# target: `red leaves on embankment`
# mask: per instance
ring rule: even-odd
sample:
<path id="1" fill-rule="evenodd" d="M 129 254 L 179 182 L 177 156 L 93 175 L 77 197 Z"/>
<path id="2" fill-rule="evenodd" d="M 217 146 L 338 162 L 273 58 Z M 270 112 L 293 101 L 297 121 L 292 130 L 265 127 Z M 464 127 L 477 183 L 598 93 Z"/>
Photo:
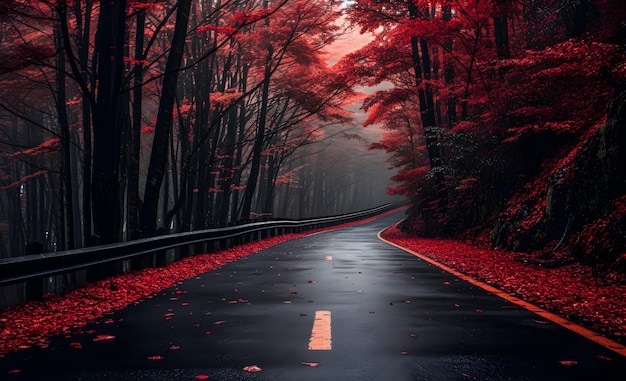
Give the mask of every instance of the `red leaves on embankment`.
<path id="1" fill-rule="evenodd" d="M 383 237 L 396 244 L 408 248 L 456 270 L 564 317 L 622 342 L 626 336 L 626 285 L 604 283 L 592 277 L 591 269 L 577 264 L 572 264 L 552 269 L 526 264 L 515 260 L 512 254 L 450 240 L 420 238 L 406 234 L 393 227 L 384 232 Z"/>
<path id="2" fill-rule="evenodd" d="M 137 303 L 146 297 L 159 292 L 184 280 L 218 268 L 228 263 L 286 241 L 318 232 L 348 227 L 373 220 L 397 211 L 397 209 L 374 217 L 333 227 L 295 234 L 288 234 L 257 241 L 209 254 L 201 254 L 179 260 L 161 268 L 150 268 L 87 284 L 62 295 L 51 295 L 40 301 L 31 301 L 12 307 L 0 312 L 0 357 L 15 350 L 36 345 L 44 348 L 48 346 L 49 338 L 56 334 L 66 333 L 101 318 L 107 313 L 121 309 L 133 303 Z"/>

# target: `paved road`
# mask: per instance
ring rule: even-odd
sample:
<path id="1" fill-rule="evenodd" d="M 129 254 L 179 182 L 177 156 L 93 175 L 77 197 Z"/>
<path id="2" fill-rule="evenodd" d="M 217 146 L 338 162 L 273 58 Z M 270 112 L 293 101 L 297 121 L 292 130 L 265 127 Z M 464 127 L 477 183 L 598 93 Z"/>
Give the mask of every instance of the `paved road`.
<path id="1" fill-rule="evenodd" d="M 357 227 L 319 234 L 287 242 L 182 283 L 138 304 L 107 317 L 114 324 L 89 324 L 86 334 L 55 338 L 49 348 L 21 350 L 0 360 L 0 380 L 194 380 L 206 375 L 209 380 L 592 380 L 624 380 L 626 360 L 594 343 L 441 270 L 376 238 L 376 232 L 401 218 L 396 214 Z M 309 349 L 314 325 L 318 348 L 330 345 L 331 349 Z M 248 365 L 259 365 L 263 372 L 248 373 L 241 370 Z M 114 335 L 113 340 L 92 341 L 98 335 Z M 70 342 L 81 342 L 82 349 L 71 348 Z M 565 365 L 560 361 L 577 361 L 576 365 Z M 21 369 L 21 373 L 7 374 L 10 369 Z"/>

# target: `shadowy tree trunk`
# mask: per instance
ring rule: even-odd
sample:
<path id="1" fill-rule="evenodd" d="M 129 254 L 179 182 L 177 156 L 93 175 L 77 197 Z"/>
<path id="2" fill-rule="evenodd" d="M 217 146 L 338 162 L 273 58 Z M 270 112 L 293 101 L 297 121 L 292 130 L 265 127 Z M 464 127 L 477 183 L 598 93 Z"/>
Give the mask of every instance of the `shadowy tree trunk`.
<path id="1" fill-rule="evenodd" d="M 175 99 L 178 76 L 183 56 L 190 10 L 191 0 L 179 0 L 177 6 L 176 24 L 171 44 L 171 49 L 167 60 L 161 95 L 155 128 L 152 150 L 149 163 L 142 208 L 140 218 L 140 226 L 144 236 L 151 236 L 155 235 L 160 191 L 166 166 L 168 151 L 170 131 L 173 123 L 173 107 Z"/>
<path id="2" fill-rule="evenodd" d="M 136 61 L 134 71 L 133 97 L 132 114 L 132 125 L 129 132 L 128 141 L 128 175 L 127 202 L 128 216 L 127 225 L 130 238 L 135 239 L 141 235 L 139 229 L 139 212 L 141 201 L 139 194 L 140 135 L 142 124 L 143 70 L 144 52 L 145 21 L 146 17 L 145 10 L 140 10 L 137 15 L 136 21 L 135 48 L 134 56 Z"/>
<path id="3" fill-rule="evenodd" d="M 121 128 L 118 124 L 118 114 L 122 84 L 124 53 L 124 46 L 126 27 L 125 21 L 126 1 L 121 0 L 116 2 L 101 2 L 100 7 L 100 14 L 95 43 L 95 49 L 97 56 L 97 91 L 93 117 L 94 150 L 93 156 L 92 203 L 95 235 L 99 236 L 101 243 L 109 243 L 119 241 L 121 223 L 121 213 L 119 191 L 119 174 L 121 134 Z"/>
<path id="4" fill-rule="evenodd" d="M 61 139 L 61 180 L 63 193 L 60 197 L 62 229 L 59 239 L 60 249 L 74 249 L 74 210 L 72 190 L 74 189 L 72 176 L 70 150 L 71 146 L 69 125 L 66 106 L 66 95 L 65 58 L 65 54 L 56 54 L 56 110 Z M 54 34 L 57 51 L 63 50 L 64 46 L 60 31 L 55 27 Z"/>

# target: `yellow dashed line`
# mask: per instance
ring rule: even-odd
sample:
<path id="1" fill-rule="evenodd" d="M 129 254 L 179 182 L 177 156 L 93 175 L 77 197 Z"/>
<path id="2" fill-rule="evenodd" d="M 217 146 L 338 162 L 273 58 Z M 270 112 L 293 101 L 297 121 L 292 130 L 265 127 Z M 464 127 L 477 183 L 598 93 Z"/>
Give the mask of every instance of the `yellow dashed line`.
<path id="1" fill-rule="evenodd" d="M 332 350 L 331 320 L 331 311 L 316 311 L 315 318 L 308 347 L 309 350 Z"/>

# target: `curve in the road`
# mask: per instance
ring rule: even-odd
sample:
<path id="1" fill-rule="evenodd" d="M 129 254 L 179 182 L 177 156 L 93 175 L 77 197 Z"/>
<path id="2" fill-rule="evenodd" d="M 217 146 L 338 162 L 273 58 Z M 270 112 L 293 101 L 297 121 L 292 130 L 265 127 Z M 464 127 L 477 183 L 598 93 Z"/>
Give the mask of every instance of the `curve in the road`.
<path id="1" fill-rule="evenodd" d="M 610 350 L 622 356 L 626 356 L 626 347 L 619 343 L 582 326 L 524 300 L 516 297 L 508 293 L 479 280 L 466 275 L 450 267 L 436 261 L 429 257 L 405 247 L 396 244 L 384 238 L 382 233 L 390 228 L 386 228 L 378 232 L 377 237 L 382 241 L 403 250 L 468 282 L 538 315 L 550 321 L 574 332 L 601 345 Z"/>

